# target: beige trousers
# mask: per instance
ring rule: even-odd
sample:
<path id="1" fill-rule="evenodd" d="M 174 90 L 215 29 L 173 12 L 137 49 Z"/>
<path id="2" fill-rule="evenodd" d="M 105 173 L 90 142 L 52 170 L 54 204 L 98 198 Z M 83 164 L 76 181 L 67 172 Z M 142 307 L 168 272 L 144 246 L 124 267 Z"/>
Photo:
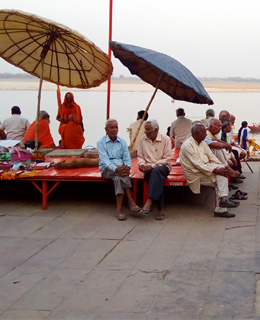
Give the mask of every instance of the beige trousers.
<path id="1" fill-rule="evenodd" d="M 229 191 L 228 186 L 228 179 L 225 177 L 220 175 L 216 175 L 216 182 L 211 181 L 210 179 L 205 177 L 200 180 L 201 184 L 202 185 L 206 186 L 210 186 L 214 188 L 215 190 L 216 201 L 215 204 L 215 212 L 223 212 L 227 211 L 227 208 L 223 208 L 219 207 L 220 198 L 226 196 L 228 196 Z"/>

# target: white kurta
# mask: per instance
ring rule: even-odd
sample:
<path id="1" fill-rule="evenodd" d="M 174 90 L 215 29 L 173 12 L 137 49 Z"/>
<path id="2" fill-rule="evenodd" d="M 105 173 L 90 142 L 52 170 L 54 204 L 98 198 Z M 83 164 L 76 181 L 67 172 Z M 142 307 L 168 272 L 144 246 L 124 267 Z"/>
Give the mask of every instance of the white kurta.
<path id="1" fill-rule="evenodd" d="M 216 182 L 216 176 L 212 171 L 219 166 L 223 165 L 212 152 L 205 141 L 202 141 L 199 145 L 196 140 L 191 136 L 184 142 L 181 148 L 180 155 L 180 160 L 183 170 L 185 176 L 188 184 L 193 193 L 200 193 L 201 179 L 205 177 L 209 178 L 212 182 Z"/>

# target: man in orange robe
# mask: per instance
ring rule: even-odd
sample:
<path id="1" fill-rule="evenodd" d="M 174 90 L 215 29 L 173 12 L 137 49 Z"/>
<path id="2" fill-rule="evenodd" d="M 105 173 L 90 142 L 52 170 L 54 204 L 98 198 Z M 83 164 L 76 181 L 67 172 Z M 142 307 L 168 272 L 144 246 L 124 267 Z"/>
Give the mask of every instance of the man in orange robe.
<path id="1" fill-rule="evenodd" d="M 50 132 L 49 123 L 49 114 L 45 111 L 41 110 L 39 115 L 38 130 L 38 141 L 41 142 L 40 148 L 55 148 L 56 146 L 55 147 L 54 141 Z M 36 121 L 34 121 L 29 127 L 26 132 L 24 138 L 24 143 L 29 140 L 35 140 Z"/>
<path id="2" fill-rule="evenodd" d="M 85 139 L 83 135 L 83 130 L 81 125 L 74 121 L 74 116 L 71 114 L 68 118 L 69 123 L 65 124 L 61 124 L 60 127 L 59 132 L 61 136 L 62 140 L 61 147 L 63 149 L 81 149 Z"/>

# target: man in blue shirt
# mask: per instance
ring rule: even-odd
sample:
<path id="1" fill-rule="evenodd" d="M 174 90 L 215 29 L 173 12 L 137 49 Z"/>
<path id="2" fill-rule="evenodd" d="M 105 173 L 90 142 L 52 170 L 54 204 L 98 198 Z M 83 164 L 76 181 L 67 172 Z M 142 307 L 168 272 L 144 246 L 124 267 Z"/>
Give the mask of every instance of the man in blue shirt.
<path id="1" fill-rule="evenodd" d="M 97 147 L 99 155 L 99 168 L 101 172 L 102 177 L 113 180 L 114 185 L 116 198 L 117 208 L 116 207 L 117 218 L 119 221 L 123 221 L 127 219 L 126 215 L 123 212 L 122 208 L 124 193 L 126 193 L 128 200 L 128 204 L 131 211 L 138 212 L 140 209 L 136 204 L 131 194 L 131 184 L 129 175 L 131 167 L 131 160 L 126 141 L 117 136 L 118 132 L 118 122 L 114 119 L 107 119 L 105 125 L 106 135 L 101 139 L 97 143 Z"/>

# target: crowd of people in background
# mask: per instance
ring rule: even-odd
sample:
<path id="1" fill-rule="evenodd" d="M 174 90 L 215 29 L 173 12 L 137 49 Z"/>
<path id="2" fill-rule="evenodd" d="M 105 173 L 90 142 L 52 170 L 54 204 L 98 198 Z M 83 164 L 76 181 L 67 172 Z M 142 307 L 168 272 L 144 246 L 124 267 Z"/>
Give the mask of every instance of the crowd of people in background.
<path id="1" fill-rule="evenodd" d="M 74 101 L 74 97 L 71 92 L 67 92 L 65 95 L 63 104 L 61 101 L 59 87 L 57 91 L 58 109 L 56 120 L 60 121 L 59 129 L 59 133 L 61 137 L 60 145 L 56 146 L 50 130 L 50 117 L 47 111 L 43 110 L 39 112 L 38 120 L 35 120 L 31 125 L 29 120 L 21 116 L 21 112 L 20 107 L 16 106 L 11 108 L 11 117 L 4 120 L 2 124 L 0 124 L 0 139 L 15 140 L 25 144 L 29 141 L 35 141 L 35 135 L 37 131 L 37 138 L 39 142 L 39 148 L 55 148 L 59 147 L 62 149 L 81 149 L 85 140 L 84 135 L 83 119 L 80 106 Z"/>
<path id="2" fill-rule="evenodd" d="M 216 118 L 214 109 L 207 109 L 205 119 L 192 121 L 185 116 L 184 108 L 177 108 L 176 113 L 176 118 L 167 129 L 166 135 L 159 132 L 159 123 L 154 119 L 148 119 L 148 113 L 144 110 L 138 111 L 136 121 L 130 124 L 128 129 L 130 145 L 123 139 L 118 136 L 118 124 L 116 119 L 107 119 L 105 126 L 105 136 L 97 142 L 97 150 L 99 154 L 98 164 L 102 177 L 113 180 L 116 199 L 116 212 L 118 221 L 125 221 L 127 217 L 123 211 L 123 198 L 126 193 L 130 210 L 145 215 L 150 214 L 154 202 L 157 208 L 156 220 L 164 220 L 164 182 L 172 168 L 172 148 L 180 150 L 179 162 L 182 168 L 188 184 L 193 193 L 200 193 L 201 184 L 214 187 L 216 195 L 216 203 L 214 213 L 216 217 L 232 218 L 236 215 L 228 212 L 228 208 L 236 208 L 239 204 L 238 200 L 247 199 L 247 193 L 238 190 L 234 197 L 228 198 L 229 191 L 237 188 L 233 183 L 242 183 L 245 177 L 242 172 L 241 160 L 245 159 L 249 154 L 248 123 L 243 121 L 238 132 L 238 142 L 235 141 L 233 131 L 235 116 L 230 114 L 227 110 L 222 110 Z M 0 125 L 0 139 L 19 140 L 25 144 L 35 140 L 35 134 L 38 129 L 39 148 L 56 148 L 49 126 L 50 120 L 49 114 L 45 110 L 40 111 L 38 120 L 30 124 L 27 118 L 21 117 L 21 110 L 17 105 L 11 108 L 11 117 L 7 118 Z M 58 109 L 56 120 L 60 122 L 59 131 L 61 137 L 60 148 L 65 149 L 81 149 L 85 140 L 84 135 L 83 119 L 80 106 L 75 102 L 73 94 L 69 92 L 65 94 L 63 103 L 61 103 L 60 93 L 57 89 Z M 142 209 L 137 205 L 132 197 L 131 190 L 131 182 L 129 177 L 131 166 L 131 159 L 129 150 L 137 152 L 139 169 L 144 175 L 144 179 L 148 184 L 148 198 Z M 76 166 L 81 167 L 87 164 L 86 160 Z"/>

